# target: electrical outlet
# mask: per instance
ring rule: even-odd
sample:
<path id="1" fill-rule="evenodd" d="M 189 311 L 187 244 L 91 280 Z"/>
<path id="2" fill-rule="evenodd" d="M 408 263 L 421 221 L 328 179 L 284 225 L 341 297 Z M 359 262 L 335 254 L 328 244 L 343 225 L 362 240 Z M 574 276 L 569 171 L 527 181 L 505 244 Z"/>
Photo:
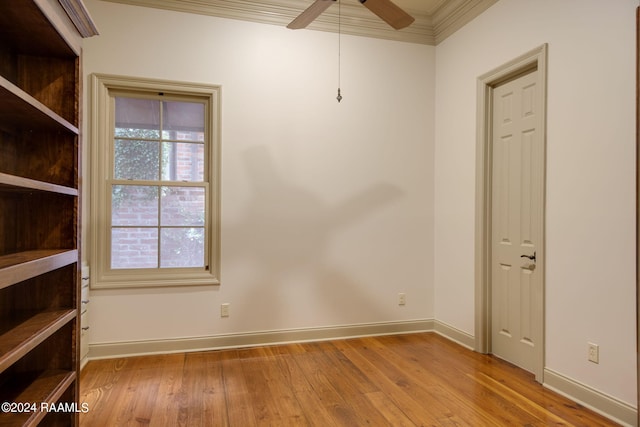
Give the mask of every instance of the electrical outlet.
<path id="1" fill-rule="evenodd" d="M 598 344 L 588 343 L 588 360 L 591 362 L 598 364 L 599 362 L 599 348 Z"/>
<path id="2" fill-rule="evenodd" d="M 230 313 L 229 312 L 230 308 L 230 304 L 228 303 L 222 303 L 220 307 L 220 316 L 223 317 L 229 317 Z"/>
<path id="3" fill-rule="evenodd" d="M 406 297 L 405 293 L 399 293 L 398 296 L 398 305 L 402 306 L 406 305 Z"/>

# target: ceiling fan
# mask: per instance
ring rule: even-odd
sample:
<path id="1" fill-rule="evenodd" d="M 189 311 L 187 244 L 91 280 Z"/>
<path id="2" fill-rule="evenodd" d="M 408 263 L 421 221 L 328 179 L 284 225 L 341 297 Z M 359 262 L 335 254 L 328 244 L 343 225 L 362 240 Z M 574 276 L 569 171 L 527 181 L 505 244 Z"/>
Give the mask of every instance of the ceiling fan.
<path id="1" fill-rule="evenodd" d="M 404 28 L 414 22 L 414 18 L 392 2 L 391 0 L 357 0 L 363 5 L 396 30 Z M 335 0 L 315 0 L 312 4 L 290 23 L 289 23 L 286 28 L 297 29 L 305 28 L 327 9 Z"/>

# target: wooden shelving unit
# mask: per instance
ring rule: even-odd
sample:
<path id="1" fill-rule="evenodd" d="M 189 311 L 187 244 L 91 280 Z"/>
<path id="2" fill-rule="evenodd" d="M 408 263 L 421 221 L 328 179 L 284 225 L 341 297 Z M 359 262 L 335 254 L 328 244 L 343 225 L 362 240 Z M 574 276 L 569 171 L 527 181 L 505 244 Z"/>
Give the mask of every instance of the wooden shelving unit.
<path id="1" fill-rule="evenodd" d="M 80 274 L 80 202 L 80 106 L 81 88 L 80 59 L 82 38 L 98 34 L 80 0 L 0 0 L 0 402 L 40 404 L 66 404 L 69 409 L 79 408 Z M 29 425 L 78 425 L 77 410 L 55 411 L 38 410 L 21 413 L 0 412 L 0 426 Z"/>

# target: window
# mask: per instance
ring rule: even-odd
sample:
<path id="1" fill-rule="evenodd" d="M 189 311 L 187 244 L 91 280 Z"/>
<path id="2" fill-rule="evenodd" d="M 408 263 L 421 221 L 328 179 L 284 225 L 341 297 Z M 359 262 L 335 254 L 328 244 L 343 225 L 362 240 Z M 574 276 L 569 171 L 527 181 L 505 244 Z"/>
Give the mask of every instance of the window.
<path id="1" fill-rule="evenodd" d="M 217 284 L 219 268 L 219 232 L 218 228 L 219 186 L 218 87 L 98 75 L 93 75 L 92 131 L 92 202 L 91 206 L 92 234 L 91 265 L 95 267 L 91 285 L 96 288 Z"/>

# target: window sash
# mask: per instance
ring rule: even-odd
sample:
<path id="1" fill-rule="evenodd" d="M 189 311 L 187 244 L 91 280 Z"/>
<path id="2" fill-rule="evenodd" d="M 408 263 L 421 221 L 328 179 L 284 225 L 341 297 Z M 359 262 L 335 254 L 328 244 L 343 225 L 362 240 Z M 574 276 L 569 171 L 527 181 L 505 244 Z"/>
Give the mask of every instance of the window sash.
<path id="1" fill-rule="evenodd" d="M 208 229 L 211 222 L 209 209 L 205 208 L 209 205 L 209 184 L 201 182 L 178 182 L 156 181 L 116 180 L 108 180 L 107 184 L 111 189 L 115 186 L 121 186 L 157 188 L 159 194 L 154 203 L 156 208 L 155 215 L 155 221 L 147 223 L 142 222 L 126 224 L 122 223 L 114 224 L 113 205 L 113 197 L 109 198 L 108 212 L 110 212 L 108 226 L 110 230 L 106 251 L 109 256 L 109 269 L 119 271 L 128 270 L 132 273 L 138 271 L 145 270 L 147 274 L 159 270 L 164 271 L 170 268 L 166 266 L 166 262 L 162 262 L 164 253 L 162 243 L 162 231 L 169 229 L 203 229 L 203 265 L 193 266 L 172 267 L 183 269 L 191 269 L 195 271 L 209 269 L 208 256 L 210 243 Z M 113 236 L 114 230 L 122 230 L 125 229 L 136 229 L 157 230 L 156 256 L 156 263 L 154 267 L 114 267 L 113 254 Z M 204 198 L 204 208 L 202 224 L 195 223 L 169 224 L 163 221 L 162 188 L 187 188 L 202 189 Z"/>

